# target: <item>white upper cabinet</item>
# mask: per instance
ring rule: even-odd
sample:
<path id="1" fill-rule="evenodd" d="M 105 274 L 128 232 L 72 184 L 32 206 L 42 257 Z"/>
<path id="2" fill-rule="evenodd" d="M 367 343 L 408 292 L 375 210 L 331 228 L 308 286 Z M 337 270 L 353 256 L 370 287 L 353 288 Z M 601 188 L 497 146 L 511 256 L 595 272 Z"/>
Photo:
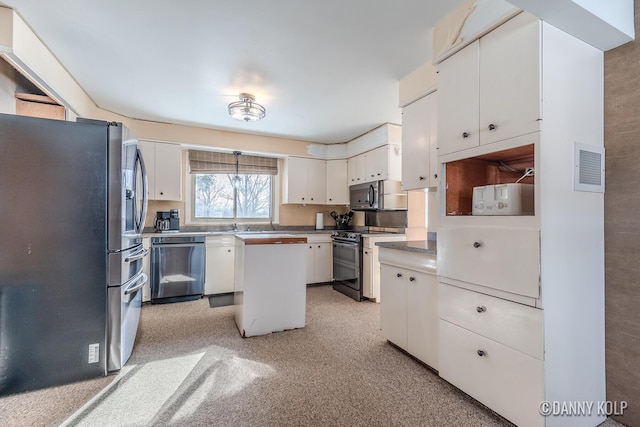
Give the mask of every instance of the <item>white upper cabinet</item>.
<path id="1" fill-rule="evenodd" d="M 474 147 L 515 137 L 540 130 L 541 112 L 541 22 L 531 15 L 523 13 L 463 49 L 440 64 L 438 86 L 439 98 L 438 111 L 439 123 L 438 138 L 439 156 Z"/>
<path id="2" fill-rule="evenodd" d="M 438 86 L 438 154 L 442 155 L 480 145 L 479 144 L 479 41 L 475 41 L 443 62 L 439 65 Z"/>
<path id="3" fill-rule="evenodd" d="M 285 159 L 285 167 L 282 203 L 301 204 L 325 204 L 326 194 L 326 161 L 322 160 L 305 158 L 292 157 Z"/>
<path id="4" fill-rule="evenodd" d="M 345 205 L 349 203 L 348 181 L 347 182 L 348 168 L 348 161 L 344 159 L 337 160 L 328 160 L 326 163 L 326 190 L 327 192 L 326 203 L 330 205 L 334 204 L 339 205 Z"/>
<path id="5" fill-rule="evenodd" d="M 437 185 L 437 149 L 436 96 L 435 92 L 408 105 L 403 108 L 402 161 L 402 190 L 407 190 L 433 187 Z"/>
<path id="6" fill-rule="evenodd" d="M 480 39 L 480 144 L 486 144 L 533 132 L 540 130 L 541 106 L 541 22 L 530 14 L 521 14 Z"/>
<path id="7" fill-rule="evenodd" d="M 365 160 L 365 154 L 363 153 L 348 159 L 348 184 L 349 186 L 358 184 L 366 182 Z"/>
<path id="8" fill-rule="evenodd" d="M 365 154 L 365 178 L 367 182 L 388 179 L 389 175 L 389 146 L 382 146 L 370 151 Z"/>
<path id="9" fill-rule="evenodd" d="M 175 201 L 182 200 L 182 154 L 180 146 L 175 144 L 159 143 L 147 141 L 140 141 L 141 149 L 147 172 L 149 191 L 149 200 L 168 200 Z"/>

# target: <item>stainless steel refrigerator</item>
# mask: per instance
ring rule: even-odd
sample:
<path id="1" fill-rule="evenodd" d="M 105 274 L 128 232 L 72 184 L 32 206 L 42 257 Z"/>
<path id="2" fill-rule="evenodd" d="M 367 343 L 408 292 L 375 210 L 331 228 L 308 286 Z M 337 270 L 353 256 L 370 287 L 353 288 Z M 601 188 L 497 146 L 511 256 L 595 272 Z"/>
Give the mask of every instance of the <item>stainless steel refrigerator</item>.
<path id="1" fill-rule="evenodd" d="M 144 164 L 137 141 L 122 124 L 91 120 L 70 122 L 0 114 L 0 395 L 67 383 L 98 376 L 120 369 L 130 356 L 138 326 L 143 286 L 147 279 L 141 268 L 147 252 L 141 244 L 147 203 L 147 188 Z"/>

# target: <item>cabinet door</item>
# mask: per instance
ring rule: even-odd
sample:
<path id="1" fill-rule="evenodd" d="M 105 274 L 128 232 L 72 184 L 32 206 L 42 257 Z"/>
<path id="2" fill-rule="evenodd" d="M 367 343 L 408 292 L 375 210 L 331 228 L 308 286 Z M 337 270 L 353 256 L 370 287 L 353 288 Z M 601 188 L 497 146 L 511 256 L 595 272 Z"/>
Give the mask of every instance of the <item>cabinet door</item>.
<path id="1" fill-rule="evenodd" d="M 148 141 L 139 141 L 141 151 L 147 174 L 148 184 L 148 197 L 151 201 L 155 199 L 155 161 L 156 157 L 155 150 L 155 143 Z"/>
<path id="2" fill-rule="evenodd" d="M 325 204 L 326 196 L 326 160 L 306 159 L 307 166 L 306 171 L 307 193 L 307 203 L 312 204 Z"/>
<path id="3" fill-rule="evenodd" d="M 486 144 L 540 130 L 541 108 L 541 68 L 540 63 L 541 53 L 541 22 L 535 17 L 528 14 L 520 14 L 480 39 L 480 144 Z"/>
<path id="4" fill-rule="evenodd" d="M 363 248 L 363 258 L 362 265 L 363 273 L 362 280 L 363 292 L 363 296 L 370 299 L 375 298 L 373 291 L 372 264 L 372 258 L 373 250 L 369 248 Z"/>
<path id="5" fill-rule="evenodd" d="M 182 200 L 182 165 L 182 159 L 180 146 L 173 144 L 155 143 L 155 200 Z"/>
<path id="6" fill-rule="evenodd" d="M 436 277 L 425 273 L 407 270 L 407 334 L 408 352 L 435 369 L 438 369 L 438 331 L 439 327 L 438 306 L 438 286 Z"/>
<path id="7" fill-rule="evenodd" d="M 332 255 L 332 250 L 331 252 L 332 244 L 327 242 L 325 243 L 314 243 L 314 259 L 315 283 L 322 283 L 331 281 L 332 277 L 331 273 Z"/>
<path id="8" fill-rule="evenodd" d="M 307 159 L 293 157 L 286 159 L 287 164 L 286 169 L 286 175 L 284 179 L 286 180 L 285 189 L 285 194 L 283 194 L 283 203 L 307 203 Z"/>
<path id="9" fill-rule="evenodd" d="M 356 184 L 361 183 L 367 182 L 366 177 L 366 156 L 365 154 L 361 154 L 357 156 L 356 157 Z"/>
<path id="10" fill-rule="evenodd" d="M 429 187 L 437 187 L 439 182 L 438 178 L 439 172 L 438 153 L 437 148 L 438 136 L 437 103 L 438 97 L 437 92 L 435 92 L 429 96 L 430 100 L 428 103 L 428 110 L 427 114 L 429 118 L 429 152 L 428 156 L 429 162 Z"/>
<path id="11" fill-rule="evenodd" d="M 430 117 L 432 101 L 430 96 L 426 96 L 403 108 L 402 119 L 402 190 L 409 190 L 413 189 L 424 188 L 429 185 L 429 172 L 430 162 L 429 158 L 430 140 Z"/>
<path id="12" fill-rule="evenodd" d="M 328 160 L 327 163 L 326 173 L 327 179 L 326 181 L 327 185 L 327 205 L 337 204 L 341 205 L 349 203 L 347 172 L 347 160 Z"/>
<path id="13" fill-rule="evenodd" d="M 382 334 L 385 338 L 404 350 L 408 350 L 407 343 L 407 287 L 405 278 L 406 274 L 405 270 L 397 267 L 381 264 L 380 282 L 381 294 L 380 317 Z"/>
<path id="14" fill-rule="evenodd" d="M 206 252 L 205 294 L 213 294 L 234 292 L 234 256 L 235 248 L 232 246 L 215 246 L 207 245 Z"/>
<path id="15" fill-rule="evenodd" d="M 347 177 L 348 185 L 354 185 L 358 183 L 357 168 L 357 157 L 353 157 L 348 159 L 347 164 Z"/>
<path id="16" fill-rule="evenodd" d="M 439 65 L 438 88 L 438 154 L 442 155 L 474 147 L 479 145 L 479 41 L 475 41 L 446 60 Z"/>
<path id="17" fill-rule="evenodd" d="M 315 276 L 315 252 L 313 243 L 308 243 L 306 247 L 306 278 L 305 280 L 307 284 L 316 283 Z"/>
<path id="18" fill-rule="evenodd" d="M 366 182 L 389 179 L 389 146 L 386 145 L 365 153 L 365 176 Z"/>

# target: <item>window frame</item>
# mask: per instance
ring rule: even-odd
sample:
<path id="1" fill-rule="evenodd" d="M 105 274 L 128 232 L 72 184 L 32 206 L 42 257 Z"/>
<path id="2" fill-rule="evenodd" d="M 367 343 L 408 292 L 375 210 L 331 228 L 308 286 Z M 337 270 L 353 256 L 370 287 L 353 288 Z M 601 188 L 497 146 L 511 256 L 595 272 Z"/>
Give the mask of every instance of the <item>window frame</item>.
<path id="1" fill-rule="evenodd" d="M 189 179 L 186 179 L 186 197 L 185 206 L 187 213 L 185 220 L 185 225 L 221 225 L 244 224 L 272 224 L 278 222 L 279 214 L 279 204 L 278 202 L 280 195 L 278 190 L 280 186 L 280 172 L 276 175 L 271 175 L 271 198 L 270 217 L 264 218 L 237 218 L 237 190 L 234 190 L 234 217 L 216 218 L 200 218 L 195 216 L 195 205 L 196 201 L 195 192 L 195 180 L 197 174 L 188 172 Z"/>

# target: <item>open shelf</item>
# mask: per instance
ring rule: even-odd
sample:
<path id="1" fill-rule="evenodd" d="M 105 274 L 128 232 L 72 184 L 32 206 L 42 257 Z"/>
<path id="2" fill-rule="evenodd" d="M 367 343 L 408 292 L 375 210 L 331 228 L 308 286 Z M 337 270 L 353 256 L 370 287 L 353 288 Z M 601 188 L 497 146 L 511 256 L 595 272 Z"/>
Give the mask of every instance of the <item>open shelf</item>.
<path id="1" fill-rule="evenodd" d="M 446 195 L 445 204 L 445 215 L 450 216 L 472 215 L 473 207 L 473 188 L 480 186 L 514 183 L 520 179 L 528 168 L 535 168 L 534 161 L 534 144 L 531 144 L 506 150 L 450 162 L 444 164 L 446 180 L 445 191 Z M 535 176 L 528 176 L 519 181 L 520 183 L 535 184 Z"/>

